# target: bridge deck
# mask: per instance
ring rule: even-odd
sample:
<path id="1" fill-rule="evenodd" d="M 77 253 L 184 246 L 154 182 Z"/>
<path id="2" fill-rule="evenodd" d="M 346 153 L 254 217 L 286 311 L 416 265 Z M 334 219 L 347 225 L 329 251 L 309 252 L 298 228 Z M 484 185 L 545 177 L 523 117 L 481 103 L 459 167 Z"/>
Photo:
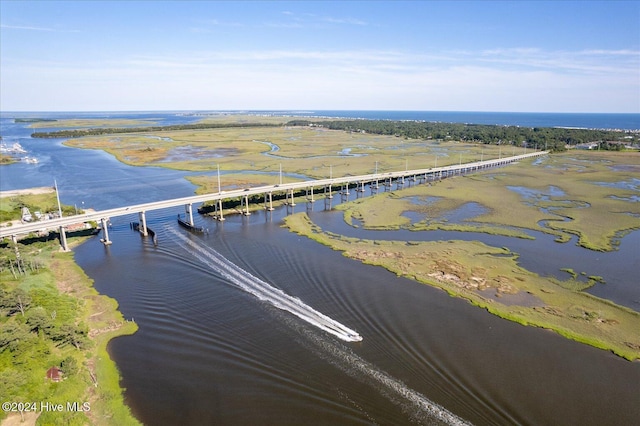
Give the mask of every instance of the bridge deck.
<path id="1" fill-rule="evenodd" d="M 524 159 L 548 154 L 548 150 L 497 159 L 441 167 L 393 172 L 362 175 L 313 180 L 275 185 L 271 185 L 192 196 L 121 207 L 43 221 L 34 222 L 8 227 L 0 228 L 0 238 L 22 235 L 43 230 L 60 228 L 81 222 L 97 221 L 125 215 L 209 201 L 216 201 L 254 195 L 288 191 L 300 189 L 321 187 L 345 184 L 362 183 L 422 175 L 434 175 L 442 173 L 455 173 L 497 166 L 512 163 Z"/>

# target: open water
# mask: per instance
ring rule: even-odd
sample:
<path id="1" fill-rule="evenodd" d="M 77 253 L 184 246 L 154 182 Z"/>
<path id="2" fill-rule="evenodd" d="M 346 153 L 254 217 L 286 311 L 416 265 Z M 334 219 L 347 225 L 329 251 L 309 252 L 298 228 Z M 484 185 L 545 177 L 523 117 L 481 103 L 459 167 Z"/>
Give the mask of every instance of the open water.
<path id="1" fill-rule="evenodd" d="M 232 425 L 243 424 L 277 425 L 438 424 L 538 424 L 633 425 L 640 416 L 639 391 L 640 363 L 629 363 L 607 352 L 564 339 L 554 333 L 508 322 L 430 287 L 398 277 L 380 268 L 362 264 L 280 227 L 287 209 L 256 213 L 249 217 L 228 216 L 224 224 L 198 217 L 198 225 L 209 229 L 207 234 L 193 235 L 178 227 L 174 219 L 181 208 L 148 213 L 149 226 L 157 232 L 158 246 L 130 230 L 129 223 L 138 217 L 114 219 L 110 234 L 114 244 L 106 248 L 95 237 L 75 250 L 76 261 L 95 282 L 96 289 L 117 299 L 124 316 L 141 326 L 137 334 L 116 339 L 108 347 L 121 372 L 127 401 L 136 416 L 146 424 Z M 62 203 L 100 209 L 193 194 L 194 187 L 183 179 L 186 173 L 158 168 L 135 168 L 123 165 L 103 152 L 65 148 L 59 140 L 32 140 L 26 127 L 3 118 L 1 130 L 6 143 L 16 140 L 41 161 L 36 165 L 21 163 L 0 167 L 0 190 L 50 185 L 57 178 Z M 523 265 L 533 270 L 556 269 L 551 259 L 570 253 L 560 264 L 580 270 L 580 255 L 589 255 L 588 251 L 540 238 L 534 241 L 510 239 L 486 242 L 507 246 L 520 253 Z M 633 265 L 638 263 L 638 231 L 623 238 L 619 249 L 605 262 L 631 262 L 614 281 L 601 269 L 608 284 L 597 287 L 602 296 L 637 309 L 638 286 Z M 347 342 L 274 303 L 273 294 L 285 294 L 305 309 L 316 311 L 362 335 L 362 342 Z M 309 211 L 315 221 L 329 228 L 347 231 L 340 214 L 326 209 L 323 201 L 295 206 L 295 211 Z M 449 239 L 460 235 L 445 233 L 428 238 Z M 417 239 L 391 233 L 384 238 Z M 182 116 L 170 115 L 169 120 L 180 121 Z"/>

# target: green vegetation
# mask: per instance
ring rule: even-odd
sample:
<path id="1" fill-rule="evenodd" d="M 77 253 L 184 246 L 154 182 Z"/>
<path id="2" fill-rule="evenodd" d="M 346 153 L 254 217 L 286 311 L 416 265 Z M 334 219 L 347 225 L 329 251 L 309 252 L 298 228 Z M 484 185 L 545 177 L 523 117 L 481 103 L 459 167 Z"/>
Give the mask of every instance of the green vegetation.
<path id="1" fill-rule="evenodd" d="M 601 140 L 603 149 L 622 150 L 622 145 L 614 142 L 637 143 L 639 139 L 637 133 L 609 130 L 553 128 L 531 128 L 516 126 L 479 125 L 471 124 L 412 121 L 368 120 L 359 119 L 347 120 L 322 119 L 299 119 L 288 121 L 285 126 L 312 127 L 346 131 L 352 133 L 365 133 L 394 136 L 420 140 L 453 141 L 516 146 L 525 146 L 553 151 L 564 151 L 566 145 L 574 145 Z M 49 132 L 37 132 L 31 135 L 35 138 L 68 138 L 119 133 L 152 132 L 237 127 L 254 127 L 279 126 L 283 124 L 283 117 L 263 116 L 249 116 L 222 115 L 206 118 L 198 123 L 181 125 L 117 128 L 110 120 L 66 120 L 56 124 L 60 127 L 84 127 L 101 125 L 110 127 L 68 130 Z M 47 123 L 41 123 L 33 126 L 45 127 Z"/>
<path id="2" fill-rule="evenodd" d="M 631 136 L 633 141 L 638 142 L 638 135 L 631 132 L 609 130 L 525 127 L 515 126 L 482 125 L 472 124 L 427 122 L 419 121 L 361 120 L 324 120 L 320 121 L 300 119 L 291 121 L 287 124 L 291 126 L 319 126 L 330 129 L 398 136 L 414 139 L 455 140 L 466 142 L 479 142 L 487 144 L 526 146 L 553 151 L 565 151 L 565 145 L 573 145 L 596 141 L 622 141 L 631 142 L 624 137 Z"/>
<path id="3" fill-rule="evenodd" d="M 60 253 L 58 240 L 40 239 L 27 239 L 28 244 L 0 244 L 0 400 L 4 402 L 35 402 L 37 410 L 13 414 L 29 421 L 47 425 L 122 424 L 138 424 L 124 404 L 117 369 L 105 350 L 110 338 L 135 332 L 137 325 L 123 320 L 113 299 L 98 294 L 92 286 L 91 281 L 74 262 L 72 253 Z M 51 188 L 35 188 L 31 190 L 10 191 L 8 196 L 0 198 L 1 221 L 20 219 L 20 210 L 23 205 L 34 211 L 58 211 L 55 193 Z M 57 382 L 45 378 L 47 371 L 55 366 L 63 372 L 62 381 Z M 40 402 L 64 405 L 64 411 L 53 412 L 40 409 Z M 83 240 L 68 233 L 69 244 L 76 244 Z M 81 408 L 90 410 L 67 409 L 67 404 L 79 403 Z M 63 206 L 63 212 L 74 213 L 73 207 Z M 1 412 L 0 420 L 11 413 Z"/>
<path id="4" fill-rule="evenodd" d="M 222 171 L 250 170 L 255 172 L 278 174 L 281 165 L 284 174 L 297 174 L 312 178 L 322 178 L 371 173 L 377 169 L 380 173 L 415 168 L 425 168 L 448 165 L 494 158 L 515 153 L 516 149 L 493 145 L 401 139 L 393 136 L 374 135 L 330 130 L 314 127 L 291 127 L 287 126 L 267 127 L 229 127 L 225 128 L 107 135 L 66 140 L 65 145 L 81 148 L 105 150 L 124 163 L 137 166 L 158 166 L 181 170 L 202 171 L 215 171 L 218 165 Z M 518 148 L 517 153 L 525 152 L 522 148 Z"/>
<path id="5" fill-rule="evenodd" d="M 57 200 L 54 188 L 42 188 L 34 191 L 38 193 L 28 193 L 5 196 L 0 196 L 0 223 L 11 221 L 20 220 L 22 216 L 22 208 L 27 207 L 32 214 L 37 211 L 44 212 L 58 212 L 58 207 Z M 68 216 L 76 214 L 76 209 L 72 206 L 62 205 L 62 210 L 63 216 Z"/>
<path id="6" fill-rule="evenodd" d="M 640 315 L 636 312 L 582 292 L 566 288 L 562 282 L 541 277 L 517 265 L 517 256 L 505 249 L 491 247 L 479 242 L 453 241 L 418 242 L 365 240 L 338 235 L 324 231 L 310 220 L 306 214 L 301 213 L 286 217 L 285 224 L 292 231 L 342 252 L 346 256 L 369 264 L 381 266 L 399 275 L 440 288 L 453 296 L 464 298 L 498 316 L 521 324 L 551 329 L 568 338 L 613 352 L 629 360 L 640 359 Z"/>
<path id="7" fill-rule="evenodd" d="M 136 325 L 125 321 L 117 311 L 115 301 L 99 294 L 92 288 L 90 280 L 74 262 L 72 254 L 59 252 L 59 244 L 54 241 L 0 248 L 0 400 L 11 402 L 37 402 L 38 424 L 56 425 L 113 424 L 138 424 L 123 402 L 117 370 L 106 352 L 106 342 L 114 336 L 135 333 Z M 61 412 L 42 411 L 39 407 L 40 401 L 63 405 L 66 409 Z M 50 367 L 58 367 L 62 372 L 62 381 L 56 381 L 45 378 Z M 87 403 L 88 411 L 67 409 L 67 403 Z M 1 412 L 0 420 L 10 413 Z"/>
<path id="8" fill-rule="evenodd" d="M 219 128 L 240 127 L 255 127 L 276 126 L 279 124 L 251 123 L 226 123 L 206 122 L 204 123 L 186 124 L 162 126 L 128 127 L 110 127 L 78 129 L 63 130 L 50 132 L 36 132 L 30 135 L 34 138 L 73 138 L 109 134 L 128 133 L 151 132 L 171 131 L 180 130 L 193 130 Z"/>
<path id="9" fill-rule="evenodd" d="M 18 118 L 14 119 L 15 124 L 16 123 L 30 123 L 49 122 L 55 122 L 59 120 L 55 119 L 37 118 L 36 118 Z"/>

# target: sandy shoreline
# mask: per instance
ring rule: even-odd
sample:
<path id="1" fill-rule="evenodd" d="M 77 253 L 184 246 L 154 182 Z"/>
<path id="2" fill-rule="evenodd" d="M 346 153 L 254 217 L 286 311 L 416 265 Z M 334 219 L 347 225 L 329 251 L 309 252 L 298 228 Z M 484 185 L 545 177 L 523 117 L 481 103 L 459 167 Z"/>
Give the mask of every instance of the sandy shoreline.
<path id="1" fill-rule="evenodd" d="M 36 187 L 34 188 L 22 189 L 18 190 L 14 190 L 0 191 L 0 198 L 16 196 L 23 195 L 36 195 L 41 194 L 52 193 L 56 190 L 52 187 Z"/>

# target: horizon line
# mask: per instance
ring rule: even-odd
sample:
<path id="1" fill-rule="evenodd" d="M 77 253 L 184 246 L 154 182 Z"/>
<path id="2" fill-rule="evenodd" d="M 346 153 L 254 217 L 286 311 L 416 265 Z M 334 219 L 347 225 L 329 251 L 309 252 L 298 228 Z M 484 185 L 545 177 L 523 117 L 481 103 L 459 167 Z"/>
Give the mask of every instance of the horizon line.
<path id="1" fill-rule="evenodd" d="M 281 113 L 285 112 L 292 113 L 309 113 L 333 111 L 340 112 L 407 112 L 436 113 L 490 113 L 513 114 L 619 114 L 640 115 L 640 111 L 634 112 L 590 112 L 572 111 L 568 112 L 550 111 L 517 111 L 495 110 L 491 111 L 485 110 L 430 110 L 408 109 L 317 109 L 303 108 L 281 109 L 255 109 L 242 108 L 238 109 L 155 109 L 107 110 L 17 110 L 0 110 L 0 114 L 17 113 L 150 113 L 193 112 L 222 113 L 231 113 L 274 112 Z"/>

